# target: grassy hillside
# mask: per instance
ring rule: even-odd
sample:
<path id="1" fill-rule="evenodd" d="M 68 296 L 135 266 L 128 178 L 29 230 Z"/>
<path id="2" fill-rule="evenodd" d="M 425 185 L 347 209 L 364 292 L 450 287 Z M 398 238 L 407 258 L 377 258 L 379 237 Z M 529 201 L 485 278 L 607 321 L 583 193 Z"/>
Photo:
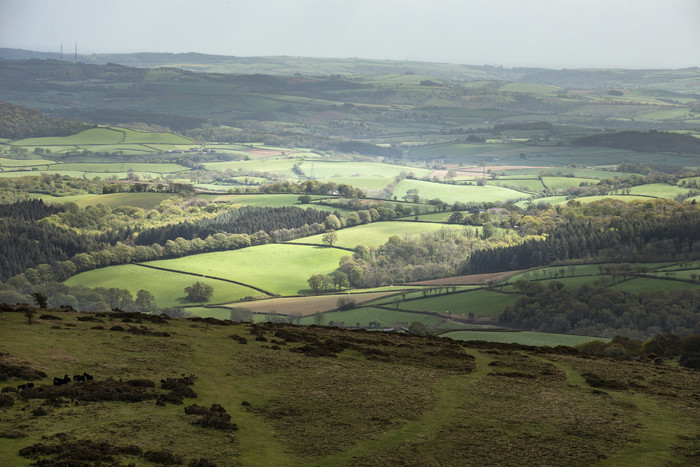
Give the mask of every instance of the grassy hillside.
<path id="1" fill-rule="evenodd" d="M 613 465 L 628 465 L 643 459 L 654 465 L 690 465 L 698 463 L 699 410 L 695 402 L 700 372 L 654 363 L 578 357 L 573 350 L 464 342 L 393 334 L 268 324 L 219 325 L 208 321 L 152 320 L 132 314 L 78 314 L 51 310 L 42 318 L 38 312 L 30 326 L 22 312 L 0 312 L 0 360 L 3 391 L 0 413 L 0 464 L 18 466 L 51 459 L 160 466 L 168 459 L 191 465 L 536 465 L 590 465 L 601 461 Z M 52 377 L 88 373 L 94 380 L 52 386 Z M 16 392 L 16 386 L 32 380 L 34 388 Z"/>

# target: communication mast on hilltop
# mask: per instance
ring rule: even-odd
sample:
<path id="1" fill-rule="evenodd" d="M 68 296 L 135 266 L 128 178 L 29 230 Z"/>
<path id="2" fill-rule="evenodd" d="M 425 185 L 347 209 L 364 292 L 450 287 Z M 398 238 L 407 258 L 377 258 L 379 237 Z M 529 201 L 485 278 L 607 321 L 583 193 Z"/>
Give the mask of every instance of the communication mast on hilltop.
<path id="1" fill-rule="evenodd" d="M 78 62 L 77 45 L 77 40 L 75 43 L 75 58 L 74 60 L 76 64 Z"/>
<path id="2" fill-rule="evenodd" d="M 63 45 L 61 41 L 60 48 L 60 60 L 62 63 L 63 59 Z"/>

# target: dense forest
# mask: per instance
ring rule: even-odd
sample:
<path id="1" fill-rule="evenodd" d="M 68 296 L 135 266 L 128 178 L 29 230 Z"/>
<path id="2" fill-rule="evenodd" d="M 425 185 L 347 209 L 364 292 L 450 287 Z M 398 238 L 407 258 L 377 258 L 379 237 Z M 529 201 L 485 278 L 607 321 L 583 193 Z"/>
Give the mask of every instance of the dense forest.
<path id="1" fill-rule="evenodd" d="M 586 205 L 573 201 L 558 211 L 554 222 L 556 226 L 543 241 L 528 241 L 516 246 L 483 250 L 474 253 L 464 265 L 462 272 L 466 274 L 494 272 L 540 266 L 577 259 L 615 261 L 661 261 L 700 257 L 700 209 L 695 205 L 662 200 L 626 203 L 620 201 L 604 200 Z"/>
<path id="2" fill-rule="evenodd" d="M 608 336 L 620 334 L 636 338 L 643 338 L 663 333 L 672 333 L 681 335 L 700 334 L 700 290 L 682 290 L 676 291 L 656 290 L 648 293 L 630 294 L 606 287 L 596 287 L 586 284 L 580 287 L 566 287 L 560 281 L 553 281 L 545 286 L 538 282 L 525 282 L 519 285 L 523 290 L 523 296 L 512 306 L 507 307 L 499 318 L 501 322 L 518 328 L 537 331 L 598 336 Z"/>
<path id="3" fill-rule="evenodd" d="M 0 278 L 4 280 L 10 277 L 23 272 L 29 267 L 43 263 L 58 263 L 66 260 L 76 254 L 96 249 L 99 245 L 95 240 L 45 222 L 35 222 L 47 215 L 56 213 L 60 208 L 48 207 L 40 201 L 27 201 L 9 205 L 1 205 L 0 214 Z"/>
<path id="4" fill-rule="evenodd" d="M 139 233 L 135 240 L 137 245 L 165 244 L 166 240 L 174 240 L 179 237 L 187 239 L 199 238 L 203 239 L 210 235 L 222 232 L 230 234 L 253 234 L 259 231 L 264 231 L 269 234 L 280 229 L 296 229 L 307 225 L 323 223 L 330 212 L 317 210 L 312 208 L 302 209 L 294 206 L 273 208 L 269 207 L 254 207 L 248 206 L 229 210 L 214 217 L 200 220 L 195 222 L 186 222 L 145 230 Z"/>
<path id="5" fill-rule="evenodd" d="M 92 128 L 96 125 L 87 124 L 76 121 L 47 117 L 37 110 L 22 106 L 0 101 L 0 138 L 4 138 L 16 140 L 33 137 L 66 136 L 74 134 L 86 129 Z"/>

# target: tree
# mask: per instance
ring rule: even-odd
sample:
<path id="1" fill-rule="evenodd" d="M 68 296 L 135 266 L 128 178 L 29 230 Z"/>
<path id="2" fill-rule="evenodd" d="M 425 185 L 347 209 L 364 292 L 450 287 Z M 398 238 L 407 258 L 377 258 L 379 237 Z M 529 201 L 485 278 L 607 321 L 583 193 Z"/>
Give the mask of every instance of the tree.
<path id="1" fill-rule="evenodd" d="M 324 222 L 325 228 L 328 230 L 337 230 L 341 228 L 342 228 L 342 226 L 341 222 L 338 218 L 338 217 L 333 214 L 332 214 L 328 216 L 327 216 Z"/>
<path id="2" fill-rule="evenodd" d="M 316 312 L 314 315 L 314 324 L 320 326 L 324 324 L 325 318 L 324 314 L 321 312 Z"/>
<path id="3" fill-rule="evenodd" d="M 198 281 L 190 286 L 184 289 L 188 300 L 195 301 L 206 301 L 212 297 L 214 292 L 214 288 L 210 285 Z"/>
<path id="4" fill-rule="evenodd" d="M 330 229 L 323 235 L 322 240 L 323 244 L 329 246 L 327 247 L 332 247 L 333 245 L 337 240 L 338 236 L 337 232 L 333 229 Z"/>
<path id="5" fill-rule="evenodd" d="M 155 299 L 153 295 L 149 291 L 142 289 L 137 291 L 135 303 L 136 306 L 139 311 L 145 313 L 149 313 L 155 309 Z"/>
<path id="6" fill-rule="evenodd" d="M 408 329 L 408 333 L 412 335 L 422 336 L 426 336 L 430 335 L 430 333 L 424 324 L 417 321 L 415 321 L 410 324 Z"/>
<path id="7" fill-rule="evenodd" d="M 47 303 L 48 299 L 47 296 L 38 292 L 35 292 L 31 294 L 31 295 L 34 301 L 35 305 L 43 309 L 47 308 Z M 31 325 L 31 320 L 29 317 L 28 319 Z"/>
<path id="8" fill-rule="evenodd" d="M 253 311 L 250 309 L 241 307 L 231 308 L 230 316 L 230 320 L 236 322 L 253 322 Z"/>
<path id="9" fill-rule="evenodd" d="M 311 200 L 311 196 L 307 195 L 302 195 L 298 197 L 298 201 L 302 204 L 309 204 Z"/>

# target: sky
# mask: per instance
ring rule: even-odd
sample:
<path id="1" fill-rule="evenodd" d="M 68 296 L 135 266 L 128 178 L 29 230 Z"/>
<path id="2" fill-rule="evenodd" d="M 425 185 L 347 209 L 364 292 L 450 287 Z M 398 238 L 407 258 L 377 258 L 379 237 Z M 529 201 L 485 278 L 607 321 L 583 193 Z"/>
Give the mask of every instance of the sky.
<path id="1" fill-rule="evenodd" d="M 0 0 L 0 47 L 59 53 L 62 42 L 65 53 L 72 53 L 77 41 L 79 54 L 150 52 L 193 52 L 244 57 L 257 56 L 290 56 L 385 59 L 512 67 L 583 68 L 680 68 L 700 66 L 700 0 Z"/>

